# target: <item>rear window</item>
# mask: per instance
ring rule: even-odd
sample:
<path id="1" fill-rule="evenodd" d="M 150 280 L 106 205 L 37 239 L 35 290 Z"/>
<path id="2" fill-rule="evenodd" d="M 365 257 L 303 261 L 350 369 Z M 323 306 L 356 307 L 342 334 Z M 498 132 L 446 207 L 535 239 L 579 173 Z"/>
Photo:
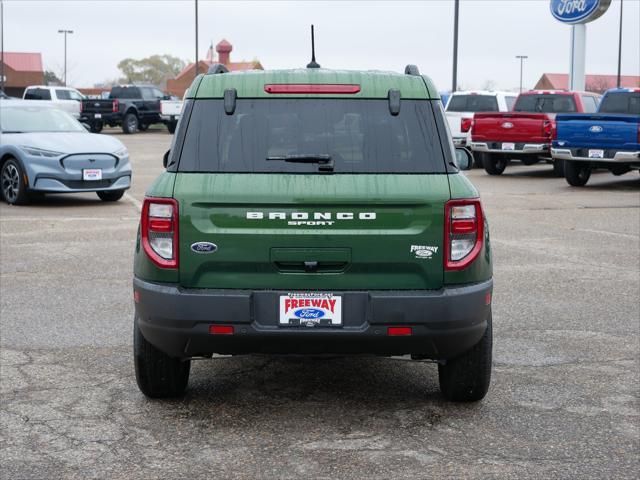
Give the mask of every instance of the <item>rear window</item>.
<path id="1" fill-rule="evenodd" d="M 127 99 L 137 99 L 141 98 L 140 93 L 140 89 L 137 87 L 113 87 L 110 93 L 109 98 Z"/>
<path id="2" fill-rule="evenodd" d="M 314 156 L 330 156 L 334 173 L 420 173 L 445 172 L 444 156 L 435 122 L 433 106 L 429 100 L 402 100 L 400 113 L 396 116 L 389 114 L 388 100 L 300 99 L 238 99 L 233 115 L 225 114 L 222 99 L 194 100 L 177 171 L 198 172 L 312 173 L 319 171 L 319 163 L 296 163 L 279 160 L 267 160 L 268 157 Z"/>
<path id="3" fill-rule="evenodd" d="M 496 96 L 488 95 L 453 95 L 450 100 L 447 106 L 447 111 L 456 112 L 494 112 L 499 110 Z"/>
<path id="4" fill-rule="evenodd" d="M 542 94 L 532 94 L 530 95 L 521 95 L 516 102 L 514 106 L 514 111 L 538 113 L 569 113 L 577 111 L 575 100 L 572 95 Z"/>
<path id="5" fill-rule="evenodd" d="M 51 100 L 51 95 L 48 89 L 37 88 L 33 88 L 27 90 L 24 96 L 24 99 L 31 100 Z"/>
<path id="6" fill-rule="evenodd" d="M 618 93 L 609 93 L 602 99 L 600 107 L 600 113 L 606 113 L 635 114 L 640 114 L 640 92 L 620 92 Z"/>

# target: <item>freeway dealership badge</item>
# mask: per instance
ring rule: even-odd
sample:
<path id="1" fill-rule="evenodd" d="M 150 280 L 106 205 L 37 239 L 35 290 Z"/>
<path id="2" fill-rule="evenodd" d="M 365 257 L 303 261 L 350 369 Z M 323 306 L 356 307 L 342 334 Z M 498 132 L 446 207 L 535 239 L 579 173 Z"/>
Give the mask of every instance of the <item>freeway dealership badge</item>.
<path id="1" fill-rule="evenodd" d="M 342 313 L 341 302 L 342 298 L 331 293 L 322 293 L 311 292 L 307 293 L 290 293 L 280 296 L 279 326 L 306 326 L 310 327 L 319 326 L 341 326 L 342 322 L 341 313 Z"/>

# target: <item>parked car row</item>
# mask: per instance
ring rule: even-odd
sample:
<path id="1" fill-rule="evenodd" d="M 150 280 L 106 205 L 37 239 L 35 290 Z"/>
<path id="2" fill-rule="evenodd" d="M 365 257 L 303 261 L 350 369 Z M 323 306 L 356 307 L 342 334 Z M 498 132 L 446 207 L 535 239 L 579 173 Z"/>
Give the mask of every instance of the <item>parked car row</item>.
<path id="1" fill-rule="evenodd" d="M 128 134 L 146 130 L 150 125 L 160 123 L 166 125 L 169 132 L 174 134 L 182 104 L 177 98 L 165 94 L 157 88 L 149 85 L 126 85 L 113 87 L 110 92 L 105 92 L 97 98 L 87 97 L 77 90 L 69 87 L 36 85 L 27 87 L 23 95 L 23 100 L 37 100 L 46 102 L 67 112 L 88 126 L 91 132 L 100 133 L 105 125 L 113 127 L 121 126 L 124 133 Z M 162 102 L 167 102 L 167 107 L 172 106 L 171 113 L 163 113 Z"/>

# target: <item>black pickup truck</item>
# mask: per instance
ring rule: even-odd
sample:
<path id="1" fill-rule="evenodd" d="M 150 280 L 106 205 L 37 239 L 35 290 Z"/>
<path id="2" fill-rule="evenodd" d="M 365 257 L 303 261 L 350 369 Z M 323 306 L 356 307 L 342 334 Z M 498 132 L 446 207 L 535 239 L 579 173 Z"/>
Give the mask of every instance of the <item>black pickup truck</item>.
<path id="1" fill-rule="evenodd" d="M 171 98 L 157 88 L 152 86 L 126 85 L 113 87 L 107 99 L 83 99 L 81 106 L 80 121 L 89 125 L 92 132 L 99 133 L 104 125 L 115 126 L 122 126 L 123 132 L 129 134 L 146 130 L 150 124 L 165 123 L 170 130 L 175 129 L 175 125 L 161 118 L 160 111 L 160 100 Z"/>

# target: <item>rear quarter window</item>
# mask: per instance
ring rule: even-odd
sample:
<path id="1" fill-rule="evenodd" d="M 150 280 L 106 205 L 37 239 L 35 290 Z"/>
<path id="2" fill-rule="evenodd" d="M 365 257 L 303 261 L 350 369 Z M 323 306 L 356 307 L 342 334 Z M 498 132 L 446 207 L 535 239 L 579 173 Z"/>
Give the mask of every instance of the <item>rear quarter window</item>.
<path id="1" fill-rule="evenodd" d="M 330 155 L 334 165 L 333 173 L 446 173 L 445 158 L 435 120 L 432 102 L 428 100 L 402 100 L 400 113 L 396 116 L 390 115 L 387 99 L 238 99 L 233 115 L 225 114 L 222 99 L 199 99 L 194 101 L 183 144 L 177 170 L 185 172 L 318 173 L 318 164 L 301 163 L 267 160 L 267 157 L 284 157 L 294 155 Z"/>

